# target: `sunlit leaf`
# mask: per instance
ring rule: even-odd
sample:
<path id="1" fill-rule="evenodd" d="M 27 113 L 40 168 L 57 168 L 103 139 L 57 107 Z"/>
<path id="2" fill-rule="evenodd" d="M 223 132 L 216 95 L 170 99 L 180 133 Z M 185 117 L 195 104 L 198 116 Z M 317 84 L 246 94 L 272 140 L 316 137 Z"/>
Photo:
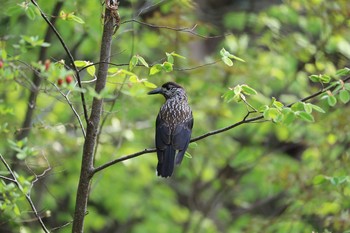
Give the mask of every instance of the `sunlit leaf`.
<path id="1" fill-rule="evenodd" d="M 135 66 L 136 66 L 138 62 L 138 58 L 135 54 L 130 60 L 129 65 L 129 70 L 132 71 Z"/>
<path id="2" fill-rule="evenodd" d="M 308 122 L 314 122 L 314 116 L 313 118 L 312 114 L 306 112 L 300 111 L 296 113 L 300 118 Z"/>
<path id="3" fill-rule="evenodd" d="M 86 61 L 79 60 L 75 60 L 74 63 L 76 67 L 84 67 L 88 64 L 87 63 Z"/>
<path id="4" fill-rule="evenodd" d="M 348 90 L 343 89 L 343 91 L 342 89 L 339 93 L 339 98 L 344 104 L 348 103 L 350 99 L 350 95 Z"/>
<path id="5" fill-rule="evenodd" d="M 247 85 L 241 85 L 242 90 L 244 94 L 249 95 L 256 95 L 257 93 L 257 91 L 249 86 Z"/>
<path id="6" fill-rule="evenodd" d="M 164 70 L 167 72 L 171 72 L 173 69 L 173 64 L 172 64 L 169 62 L 164 62 L 163 65 Z"/>
<path id="7" fill-rule="evenodd" d="M 137 54 L 138 60 L 139 61 L 140 61 L 142 65 L 143 65 L 148 68 L 149 68 L 149 66 L 147 62 L 146 62 L 144 58 L 138 55 Z"/>
<path id="8" fill-rule="evenodd" d="M 337 102 L 337 100 L 333 95 L 329 95 L 328 97 L 327 95 L 327 101 L 330 107 L 331 106 L 335 106 Z"/>
<path id="9" fill-rule="evenodd" d="M 87 72 L 92 76 L 94 77 L 96 69 L 94 65 L 92 65 L 87 68 Z"/>
<path id="10" fill-rule="evenodd" d="M 158 73 L 163 69 L 161 64 L 157 64 L 151 67 L 149 75 L 153 75 Z"/>
<path id="11" fill-rule="evenodd" d="M 233 63 L 231 59 L 226 56 L 225 56 L 221 58 L 223 59 L 222 60 L 226 65 L 231 66 L 233 65 Z"/>

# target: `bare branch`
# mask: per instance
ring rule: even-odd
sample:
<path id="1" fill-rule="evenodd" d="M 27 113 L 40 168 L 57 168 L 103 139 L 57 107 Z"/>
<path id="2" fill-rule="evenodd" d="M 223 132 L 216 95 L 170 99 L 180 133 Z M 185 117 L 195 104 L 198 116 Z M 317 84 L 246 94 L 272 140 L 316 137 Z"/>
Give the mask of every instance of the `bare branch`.
<path id="1" fill-rule="evenodd" d="M 226 37 L 224 36 L 230 35 L 230 33 L 222 35 L 216 36 L 205 36 L 198 33 L 194 31 L 197 26 L 197 24 L 195 25 L 191 28 L 179 28 L 166 26 L 158 25 L 151 24 L 134 19 L 130 19 L 120 23 L 120 25 L 123 24 L 133 22 L 153 28 L 171 30 L 181 32 L 189 33 L 195 36 L 205 39 L 212 39 Z"/>
<path id="2" fill-rule="evenodd" d="M 248 116 L 253 112 L 248 112 L 244 118 L 240 121 L 226 127 L 220 129 L 214 130 L 204 134 L 197 137 L 192 138 L 190 141 L 191 143 L 194 142 L 201 140 L 207 137 L 215 135 L 230 130 L 243 124 L 250 123 L 256 123 L 265 118 L 264 117 L 263 115 L 255 116 L 257 117 L 248 118 Z M 137 152 L 132 154 L 123 156 L 117 159 L 111 161 L 100 166 L 95 168 L 93 171 L 93 175 L 100 171 L 113 165 L 120 162 L 133 158 L 137 157 L 141 155 L 156 152 L 156 148 L 153 148 L 149 149 L 145 149 L 142 151 Z M 323 89 L 317 92 L 299 100 L 298 102 L 305 102 L 318 96 L 333 88 L 338 84 L 334 83 Z M 341 81 L 346 82 L 350 80 L 350 76 L 346 78 Z M 292 104 L 287 105 L 287 107 L 291 107 L 294 103 L 290 103 Z"/>
<path id="3" fill-rule="evenodd" d="M 41 226 L 41 227 L 45 233 L 49 233 L 49 231 L 46 227 L 41 218 L 33 202 L 32 201 L 30 196 L 29 193 L 25 193 L 23 188 L 21 184 L 20 184 L 11 168 L 2 155 L 1 153 L 0 155 L 0 159 L 10 174 L 12 178 L 7 179 L 15 184 L 25 197 L 30 205 L 32 210 L 33 210 L 34 214 L 36 217 Z"/>

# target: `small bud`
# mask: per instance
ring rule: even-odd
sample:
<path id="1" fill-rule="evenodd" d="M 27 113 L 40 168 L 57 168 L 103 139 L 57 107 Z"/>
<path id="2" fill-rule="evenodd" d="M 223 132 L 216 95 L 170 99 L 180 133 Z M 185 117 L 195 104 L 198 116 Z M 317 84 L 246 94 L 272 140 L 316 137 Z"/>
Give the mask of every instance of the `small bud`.
<path id="1" fill-rule="evenodd" d="M 0 60 L 0 69 L 2 69 L 4 65 L 3 63 L 4 62 Z"/>

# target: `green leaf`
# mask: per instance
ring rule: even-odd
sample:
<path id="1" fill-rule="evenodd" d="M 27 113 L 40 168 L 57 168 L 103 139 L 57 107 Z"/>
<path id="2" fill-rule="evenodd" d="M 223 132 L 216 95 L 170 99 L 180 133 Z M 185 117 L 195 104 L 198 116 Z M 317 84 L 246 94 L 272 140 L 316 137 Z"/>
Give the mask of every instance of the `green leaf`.
<path id="1" fill-rule="evenodd" d="M 269 109 L 265 110 L 264 114 L 263 114 L 265 119 L 270 120 L 276 120 L 279 115 L 281 114 L 279 110 L 276 108 L 267 108 Z"/>
<path id="2" fill-rule="evenodd" d="M 289 125 L 290 124 L 294 121 L 296 117 L 294 112 L 292 111 L 290 111 L 283 114 L 283 122 L 285 125 Z"/>
<path id="3" fill-rule="evenodd" d="M 115 73 L 119 71 L 119 68 L 111 67 L 113 68 L 109 68 L 108 70 L 108 73 Z"/>
<path id="4" fill-rule="evenodd" d="M 326 179 L 324 175 L 318 175 L 314 177 L 313 180 L 313 184 L 316 185 L 323 183 L 327 180 Z"/>
<path id="5" fill-rule="evenodd" d="M 320 78 L 319 75 L 310 75 L 309 78 L 312 82 L 320 82 Z"/>
<path id="6" fill-rule="evenodd" d="M 320 81 L 324 83 L 329 83 L 331 81 L 331 77 L 328 75 L 320 75 Z"/>
<path id="7" fill-rule="evenodd" d="M 280 110 L 284 107 L 284 104 L 278 101 L 274 98 L 273 97 L 273 102 L 272 106 L 273 106 Z"/>
<path id="8" fill-rule="evenodd" d="M 175 57 L 181 58 L 182 59 L 186 59 L 186 57 L 180 55 L 174 52 L 172 52 L 171 55 Z"/>
<path id="9" fill-rule="evenodd" d="M 233 65 L 233 63 L 231 59 L 226 56 L 224 56 L 223 55 L 222 60 L 226 65 L 231 66 Z"/>
<path id="10" fill-rule="evenodd" d="M 139 82 L 139 78 L 138 80 L 137 76 L 133 75 L 131 76 L 130 76 L 129 80 L 131 83 L 135 83 Z"/>
<path id="11" fill-rule="evenodd" d="M 336 71 L 336 75 L 339 76 L 346 76 L 350 74 L 350 69 L 346 67 L 342 69 Z"/>
<path id="12" fill-rule="evenodd" d="M 350 98 L 350 96 L 349 91 L 348 91 L 344 89 L 340 91 L 339 94 L 339 99 L 345 104 L 349 102 Z"/>
<path id="13" fill-rule="evenodd" d="M 87 63 L 86 61 L 79 60 L 75 60 L 74 63 L 76 67 L 84 67 L 88 64 Z"/>
<path id="14" fill-rule="evenodd" d="M 1 58 L 4 60 L 8 59 L 7 58 L 7 53 L 5 49 L 2 49 L 1 52 Z"/>
<path id="15" fill-rule="evenodd" d="M 186 150 L 185 154 L 185 158 L 186 157 L 190 159 L 192 159 L 192 155 L 188 152 Z"/>
<path id="16" fill-rule="evenodd" d="M 164 62 L 163 65 L 163 67 L 166 72 L 170 72 L 173 71 L 173 64 L 169 62 Z"/>
<path id="17" fill-rule="evenodd" d="M 314 116 L 313 118 L 312 114 L 306 112 L 300 111 L 295 113 L 302 119 L 308 122 L 314 122 Z"/>
<path id="18" fill-rule="evenodd" d="M 162 65 L 161 64 L 157 64 L 151 67 L 149 75 L 153 75 L 159 73 L 162 69 Z"/>
<path id="19" fill-rule="evenodd" d="M 81 18 L 72 14 L 73 15 L 70 15 L 69 19 L 70 19 L 80 24 L 85 24 L 84 20 Z"/>
<path id="20" fill-rule="evenodd" d="M 220 51 L 220 55 L 223 57 L 228 56 L 229 52 L 227 52 L 223 47 Z"/>
<path id="21" fill-rule="evenodd" d="M 331 106 L 335 106 L 337 102 L 337 99 L 332 95 L 328 95 L 327 100 L 327 101 L 330 107 Z"/>
<path id="22" fill-rule="evenodd" d="M 132 71 L 135 66 L 136 66 L 138 62 L 138 58 L 135 54 L 130 60 L 129 65 L 129 70 Z"/>
<path id="23" fill-rule="evenodd" d="M 223 100 L 228 103 L 233 99 L 235 94 L 233 90 L 230 90 L 228 91 L 221 97 L 225 99 Z"/>
<path id="24" fill-rule="evenodd" d="M 242 86 L 240 85 L 236 85 L 238 86 L 235 86 L 233 90 L 236 95 L 241 93 L 242 91 Z"/>
<path id="25" fill-rule="evenodd" d="M 305 112 L 309 113 L 313 113 L 312 112 L 313 109 L 311 104 L 309 103 L 303 103 Z"/>
<path id="26" fill-rule="evenodd" d="M 298 102 L 294 103 L 291 107 L 291 109 L 295 112 L 299 111 L 303 111 L 304 109 L 304 104 L 301 102 Z"/>
<path id="27" fill-rule="evenodd" d="M 242 62 L 244 62 L 246 61 L 232 54 L 229 54 L 228 57 L 235 60 Z"/>
<path id="28" fill-rule="evenodd" d="M 143 83 L 146 87 L 153 88 L 157 88 L 157 86 L 153 83 L 146 80 L 144 80 Z"/>
<path id="29" fill-rule="evenodd" d="M 325 111 L 320 107 L 316 105 L 310 104 L 312 108 L 316 111 L 321 113 L 325 113 Z"/>
<path id="30" fill-rule="evenodd" d="M 241 85 L 242 90 L 244 94 L 249 95 L 256 95 L 257 93 L 257 91 L 249 86 L 244 84 L 245 85 Z"/>
<path id="31" fill-rule="evenodd" d="M 148 68 L 149 68 L 149 66 L 147 62 L 146 62 L 144 58 L 138 55 L 137 54 L 138 60 L 139 61 L 140 61 L 142 65 L 143 65 Z"/>
<path id="32" fill-rule="evenodd" d="M 168 62 L 172 64 L 174 63 L 174 59 L 172 55 L 173 54 L 166 53 L 167 59 Z"/>
<path id="33" fill-rule="evenodd" d="M 94 77 L 96 70 L 95 66 L 93 65 L 92 65 L 88 67 L 87 70 L 88 74 L 92 76 L 93 77 Z"/>
<path id="34" fill-rule="evenodd" d="M 345 83 L 344 86 L 345 89 L 349 91 L 350 91 L 350 83 Z"/>

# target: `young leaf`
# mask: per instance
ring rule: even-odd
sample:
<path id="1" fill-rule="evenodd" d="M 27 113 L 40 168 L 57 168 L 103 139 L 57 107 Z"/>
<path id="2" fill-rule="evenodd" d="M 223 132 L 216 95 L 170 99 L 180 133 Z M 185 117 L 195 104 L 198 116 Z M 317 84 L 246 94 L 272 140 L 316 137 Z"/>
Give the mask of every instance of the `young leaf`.
<path id="1" fill-rule="evenodd" d="M 228 57 L 235 60 L 242 62 L 244 62 L 246 61 L 232 54 L 229 54 Z"/>
<path id="2" fill-rule="evenodd" d="M 77 16 L 73 15 L 72 15 L 68 18 L 80 24 L 85 24 L 84 20 L 81 18 Z"/>
<path id="3" fill-rule="evenodd" d="M 309 113 L 301 111 L 300 111 L 296 113 L 300 118 L 308 122 L 314 122 L 314 117 Z"/>
<path id="4" fill-rule="evenodd" d="M 144 80 L 143 83 L 146 87 L 152 88 L 156 88 L 157 86 L 153 83 L 146 80 Z"/>
<path id="5" fill-rule="evenodd" d="M 337 99 L 332 95 L 328 95 L 327 97 L 327 101 L 330 107 L 331 106 L 335 106 L 337 102 Z"/>
<path id="6" fill-rule="evenodd" d="M 129 70 L 132 71 L 135 66 L 136 66 L 138 62 L 138 58 L 135 54 L 130 60 L 129 65 Z"/>
<path id="7" fill-rule="evenodd" d="M 151 67 L 149 75 L 153 75 L 159 73 L 162 69 L 162 65 L 161 64 L 157 64 Z"/>
<path id="8" fill-rule="evenodd" d="M 316 105 L 310 104 L 312 108 L 316 111 L 321 113 L 325 113 L 325 111 L 320 107 Z"/>
<path id="9" fill-rule="evenodd" d="M 221 97 L 225 99 L 223 100 L 228 103 L 233 99 L 235 94 L 234 91 L 230 90 L 228 91 L 225 93 L 223 93 L 225 94 Z"/>
<path id="10" fill-rule="evenodd" d="M 328 75 L 320 75 L 320 81 L 324 83 L 329 83 L 331 81 L 331 77 Z"/>
<path id="11" fill-rule="evenodd" d="M 312 109 L 313 109 L 311 104 L 309 103 L 303 103 L 305 112 L 310 113 L 312 113 Z"/>
<path id="12" fill-rule="evenodd" d="M 283 118 L 283 122 L 285 125 L 289 125 L 290 124 L 294 121 L 296 117 L 294 112 L 293 111 L 289 111 L 289 112 L 284 113 Z"/>
<path id="13" fill-rule="evenodd" d="M 172 64 L 174 63 L 174 59 L 172 55 L 173 54 L 167 53 L 166 52 L 167 60 L 168 62 Z"/>
<path id="14" fill-rule="evenodd" d="M 339 94 L 339 98 L 344 104 L 348 103 L 350 99 L 350 95 L 348 91 L 344 89 L 340 91 Z"/>
<path id="15" fill-rule="evenodd" d="M 167 72 L 171 72 L 173 69 L 173 64 L 169 62 L 164 62 L 163 65 L 164 70 Z"/>
<path id="16" fill-rule="evenodd" d="M 79 60 L 75 60 L 74 63 L 76 67 L 84 67 L 88 64 L 87 63 L 86 61 Z"/>
<path id="17" fill-rule="evenodd" d="M 226 65 L 231 66 L 233 65 L 233 63 L 231 59 L 226 56 L 224 56 L 223 55 L 222 60 Z"/>
<path id="18" fill-rule="evenodd" d="M 320 78 L 319 75 L 310 75 L 309 78 L 312 82 L 320 82 Z"/>
<path id="19" fill-rule="evenodd" d="M 92 65 L 88 67 L 87 70 L 88 74 L 94 77 L 96 69 L 94 65 Z"/>
<path id="20" fill-rule="evenodd" d="M 242 91 L 242 86 L 240 85 L 236 85 L 238 86 L 235 86 L 233 90 L 235 94 L 240 94 Z"/>
<path id="21" fill-rule="evenodd" d="M 336 71 L 336 75 L 339 76 L 345 76 L 350 74 L 350 69 L 346 67 L 342 69 Z"/>
<path id="22" fill-rule="evenodd" d="M 257 91 L 249 86 L 244 84 L 245 85 L 241 85 L 242 90 L 244 94 L 249 95 L 256 95 L 257 93 Z"/>
<path id="23" fill-rule="evenodd" d="M 147 62 L 146 62 L 144 58 L 138 55 L 137 54 L 138 60 L 139 61 L 140 61 L 142 65 L 143 65 L 148 68 L 149 68 L 149 66 Z"/>

